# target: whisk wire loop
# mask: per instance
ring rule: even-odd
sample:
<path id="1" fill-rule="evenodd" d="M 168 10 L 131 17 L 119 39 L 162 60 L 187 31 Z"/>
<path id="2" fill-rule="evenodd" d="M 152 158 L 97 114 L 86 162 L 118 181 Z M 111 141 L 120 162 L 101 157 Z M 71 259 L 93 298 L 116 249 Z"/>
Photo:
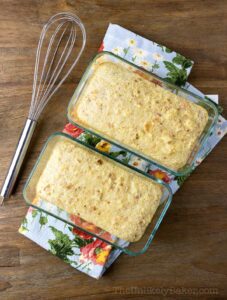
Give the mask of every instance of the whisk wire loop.
<path id="1" fill-rule="evenodd" d="M 37 120 L 45 107 L 49 100 L 58 89 L 70 73 L 78 61 L 84 49 L 86 41 L 86 34 L 84 26 L 80 19 L 76 16 L 70 13 L 60 13 L 50 18 L 46 25 L 43 27 L 37 49 L 35 66 L 33 88 L 31 105 L 28 117 L 33 120 Z M 80 30 L 82 35 L 82 43 L 77 56 L 72 64 L 63 76 L 63 71 L 75 45 L 77 34 L 77 26 Z M 49 41 L 44 60 L 40 77 L 39 75 L 41 66 L 40 65 L 40 58 L 43 47 L 44 41 L 49 31 L 55 23 L 59 23 L 56 28 Z M 58 61 L 57 59 L 57 55 L 63 39 L 67 34 L 68 36 L 67 40 L 60 55 L 58 55 Z M 57 60 L 54 70 L 52 71 L 54 63 Z M 61 35 L 55 44 L 59 34 Z M 68 35 L 68 29 L 70 30 Z"/>
<path id="2" fill-rule="evenodd" d="M 49 58 L 50 50 L 53 44 L 55 38 L 57 34 L 61 28 L 65 23 L 61 23 L 63 24 L 59 24 L 52 36 L 50 40 L 50 42 L 48 46 L 46 55 L 44 61 L 44 65 L 40 78 L 40 82 L 42 82 L 45 73 L 45 69 L 47 65 L 47 62 Z M 57 45 L 54 51 L 52 59 L 49 65 L 48 70 L 46 73 L 45 78 L 41 91 L 40 97 L 41 99 L 42 95 L 43 89 L 45 85 L 49 75 L 49 73 L 53 64 L 54 60 L 60 44 L 63 36 L 64 35 L 67 28 L 65 28 L 60 37 Z M 34 93 L 35 101 L 38 99 L 41 85 L 40 83 L 37 92 L 38 93 Z M 39 67 L 39 63 L 38 61 L 38 65 Z M 37 69 L 37 73 L 38 75 L 38 71 Z M 39 56 L 40 58 L 40 55 Z"/>
<path id="3" fill-rule="evenodd" d="M 1 190 L 0 197 L 1 203 L 6 198 L 10 196 L 18 175 L 33 134 L 38 119 L 41 113 L 53 95 L 59 88 L 71 72 L 77 63 L 84 49 L 86 42 L 86 32 L 83 24 L 77 16 L 71 13 L 58 13 L 50 18 L 48 22 L 44 26 L 41 33 L 36 53 L 35 67 L 34 72 L 34 79 L 32 93 L 31 104 L 27 120 L 23 129 L 7 174 Z M 74 60 L 68 68 L 66 68 L 67 64 L 72 53 L 77 39 L 77 27 L 80 30 L 82 37 L 81 45 Z M 45 44 L 46 40 L 48 44 L 42 67 L 41 60 L 42 51 L 45 51 Z M 49 34 L 52 28 L 53 33 Z M 64 50 L 60 51 L 61 47 Z M 48 33 L 50 37 L 48 40 Z"/>

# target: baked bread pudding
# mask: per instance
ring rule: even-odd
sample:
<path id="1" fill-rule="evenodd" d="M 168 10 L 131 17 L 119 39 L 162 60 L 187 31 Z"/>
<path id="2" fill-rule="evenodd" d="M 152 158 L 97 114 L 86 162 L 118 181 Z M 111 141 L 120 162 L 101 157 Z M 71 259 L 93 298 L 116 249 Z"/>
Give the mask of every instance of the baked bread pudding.
<path id="1" fill-rule="evenodd" d="M 208 114 L 206 109 L 179 96 L 165 89 L 145 78 L 140 74 L 131 71 L 121 65 L 110 62 L 103 62 L 97 66 L 89 79 L 71 111 L 71 116 L 72 120 L 81 125 L 88 128 L 92 128 L 96 131 L 129 147 L 153 159 L 171 169 L 176 171 L 183 167 L 187 162 L 197 141 L 201 135 L 208 121 Z"/>
<path id="2" fill-rule="evenodd" d="M 83 147 L 66 137 L 61 137 L 54 145 L 51 151 L 46 164 L 38 180 L 36 187 L 36 194 L 35 198 L 42 199 L 51 203 L 71 214 L 77 215 L 87 221 L 92 223 L 118 237 L 130 242 L 136 241 L 140 239 L 159 205 L 162 195 L 162 186 L 153 182 L 145 177 L 127 170 L 119 165 L 112 162 L 107 158 L 97 153 Z"/>

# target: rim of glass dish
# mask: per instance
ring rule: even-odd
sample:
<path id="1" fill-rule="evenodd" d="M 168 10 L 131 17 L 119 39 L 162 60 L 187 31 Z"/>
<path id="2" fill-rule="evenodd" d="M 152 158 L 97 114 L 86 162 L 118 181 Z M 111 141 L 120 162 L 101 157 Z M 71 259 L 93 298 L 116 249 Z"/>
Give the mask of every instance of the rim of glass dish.
<path id="1" fill-rule="evenodd" d="M 132 256 L 136 256 L 145 253 L 152 241 L 158 228 L 162 221 L 165 214 L 169 207 L 172 200 L 172 195 L 173 197 L 172 191 L 168 184 L 165 183 L 161 180 L 136 168 L 121 161 L 116 160 L 116 158 L 108 156 L 107 154 L 97 149 L 92 147 L 77 139 L 65 133 L 61 132 L 57 132 L 49 136 L 44 145 L 27 180 L 23 189 L 23 196 L 27 205 L 31 206 L 60 220 L 89 234 L 109 244 L 113 247 L 119 249 L 125 253 Z M 27 188 L 34 174 L 45 151 L 49 142 L 57 136 L 62 136 L 69 139 L 85 148 L 87 148 L 105 157 L 111 161 L 113 160 L 116 163 L 131 170 L 132 172 L 137 173 L 141 176 L 143 176 L 150 180 L 162 185 L 168 192 L 168 197 L 162 211 L 143 248 L 139 251 L 132 251 L 126 248 L 122 247 L 104 239 L 101 237 L 81 227 L 54 214 L 31 203 L 28 199 L 26 193 Z"/>
<path id="2" fill-rule="evenodd" d="M 197 150 L 195 156 L 189 165 L 186 164 L 181 170 L 176 171 L 165 166 L 152 159 L 152 158 L 123 144 L 123 145 L 119 142 L 112 139 L 104 134 L 102 134 L 93 129 L 88 128 L 76 122 L 71 119 L 70 114 L 71 108 L 75 102 L 74 101 L 74 96 L 80 88 L 79 94 L 83 87 L 81 87 L 87 79 L 87 73 L 89 72 L 90 68 L 97 58 L 104 55 L 108 55 L 113 57 L 149 75 L 162 82 L 174 90 L 175 89 L 179 90 L 201 101 L 206 103 L 214 112 L 214 116 L 211 124 L 209 128 L 202 138 L 203 139 L 198 141 L 200 146 L 199 149 L 203 147 L 214 127 L 217 122 L 219 114 L 218 109 L 219 105 L 213 102 L 208 98 L 203 98 L 181 87 L 171 83 L 155 74 L 148 71 L 128 61 L 123 58 L 116 55 L 111 52 L 107 51 L 102 51 L 94 56 L 90 61 L 77 86 L 72 97 L 71 98 L 67 110 L 67 117 L 70 123 L 100 138 L 105 140 L 110 143 L 127 151 L 134 155 L 135 155 L 151 164 L 156 166 L 175 176 L 184 176 L 189 175 L 194 168 L 194 164 L 197 158 L 198 152 Z"/>

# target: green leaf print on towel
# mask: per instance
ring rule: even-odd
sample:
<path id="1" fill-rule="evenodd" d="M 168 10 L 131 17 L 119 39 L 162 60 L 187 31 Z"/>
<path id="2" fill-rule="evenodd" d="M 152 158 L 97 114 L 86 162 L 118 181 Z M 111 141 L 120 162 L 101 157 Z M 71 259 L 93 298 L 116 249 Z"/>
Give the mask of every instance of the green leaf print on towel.
<path id="1" fill-rule="evenodd" d="M 194 64 L 190 60 L 185 58 L 184 56 L 177 54 L 172 60 L 172 62 L 168 61 L 163 61 L 164 64 L 167 70 L 168 70 L 166 80 L 171 83 L 181 86 L 185 84 L 188 76 L 187 71 L 187 69 L 191 67 Z"/>
<path id="2" fill-rule="evenodd" d="M 72 239 L 71 240 L 69 234 L 66 234 L 52 226 L 48 226 L 51 230 L 55 237 L 53 240 L 49 239 L 48 242 L 50 246 L 50 252 L 55 255 L 62 259 L 63 259 L 64 262 L 71 264 L 75 264 L 77 267 L 82 266 L 88 270 L 89 270 L 90 261 L 79 264 L 74 260 L 70 260 L 69 256 L 77 255 L 81 255 L 81 249 L 89 244 L 90 244 L 95 241 L 92 237 L 87 239 L 84 239 L 77 235 Z M 73 248 L 77 248 L 80 252 L 76 254 L 73 250 Z M 73 234 L 73 228 L 68 226 L 68 230 L 72 232 Z"/>
<path id="3" fill-rule="evenodd" d="M 52 226 L 49 226 L 55 236 L 55 239 L 51 240 L 48 240 L 49 246 L 50 244 L 50 249 L 49 251 L 53 254 L 57 256 L 67 263 L 71 263 L 71 260 L 66 256 L 72 256 L 74 253 L 72 247 L 72 242 L 74 241 L 70 240 L 70 239 L 68 235 L 57 229 Z"/>
<path id="4" fill-rule="evenodd" d="M 19 229 L 19 232 L 23 233 L 29 231 L 28 226 L 28 221 L 26 217 L 24 217 L 24 218 Z"/>
<path id="5" fill-rule="evenodd" d="M 32 217 L 33 219 L 36 218 L 37 214 L 38 216 L 39 211 L 37 209 L 33 209 L 32 212 Z"/>
<path id="6" fill-rule="evenodd" d="M 94 147 L 101 141 L 101 138 L 95 136 L 91 134 L 86 132 L 87 133 L 82 134 L 80 138 L 78 138 L 87 144 Z"/>
<path id="7" fill-rule="evenodd" d="M 87 240 L 79 237 L 80 236 L 75 236 L 74 240 L 73 241 L 73 246 L 78 247 L 76 248 L 81 248 L 93 242 L 93 238 Z"/>
<path id="8" fill-rule="evenodd" d="M 110 156 L 116 158 L 121 155 L 124 157 L 125 157 L 127 156 L 127 152 L 123 150 L 122 151 L 110 152 Z"/>
<path id="9" fill-rule="evenodd" d="M 162 45 L 158 44 L 156 45 L 161 48 L 163 52 L 170 53 L 174 52 L 170 49 Z"/>
<path id="10" fill-rule="evenodd" d="M 180 187 L 184 182 L 190 175 L 191 174 L 187 174 L 189 175 L 177 176 L 176 181 L 177 179 L 177 183 Z"/>
<path id="11" fill-rule="evenodd" d="M 173 63 L 166 61 L 163 62 L 165 66 L 168 71 L 167 75 L 168 76 L 164 79 L 171 83 L 180 86 L 185 84 L 187 79 L 187 72 L 185 68 L 180 69 L 173 64 Z"/>
<path id="12" fill-rule="evenodd" d="M 191 60 L 187 59 L 183 56 L 179 54 L 177 54 L 176 57 L 173 58 L 172 62 L 178 65 L 181 65 L 182 67 L 182 68 L 186 69 L 192 66 L 193 65 Z"/>
<path id="13" fill-rule="evenodd" d="M 46 215 L 42 215 L 41 213 L 40 217 L 39 222 L 41 226 L 41 227 L 47 224 L 48 222 L 48 217 Z"/>

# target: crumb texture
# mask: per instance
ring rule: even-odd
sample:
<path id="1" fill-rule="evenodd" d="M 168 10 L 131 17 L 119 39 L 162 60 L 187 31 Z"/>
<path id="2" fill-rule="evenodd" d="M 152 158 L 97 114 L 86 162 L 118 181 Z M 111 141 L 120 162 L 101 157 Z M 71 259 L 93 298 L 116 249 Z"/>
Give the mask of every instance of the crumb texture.
<path id="1" fill-rule="evenodd" d="M 52 203 L 71 214 L 78 215 L 85 220 L 92 223 L 118 237 L 130 242 L 139 240 L 150 222 L 160 202 L 162 195 L 162 190 L 161 186 L 144 177 L 131 172 L 112 162 L 106 158 L 96 153 L 81 147 L 74 142 L 62 136 L 55 144 L 43 171 L 38 181 L 36 188 L 36 196 L 42 199 Z"/>
<path id="2" fill-rule="evenodd" d="M 154 159 L 158 162 L 174 170 L 178 170 L 186 164 L 197 141 L 206 125 L 208 118 L 208 113 L 204 108 L 181 97 L 171 92 L 144 78 L 140 75 L 112 62 L 106 62 L 99 65 L 94 71 L 88 82 L 71 112 L 72 119 L 76 122 L 82 123 L 86 127 L 90 127 L 101 133 Z"/>

